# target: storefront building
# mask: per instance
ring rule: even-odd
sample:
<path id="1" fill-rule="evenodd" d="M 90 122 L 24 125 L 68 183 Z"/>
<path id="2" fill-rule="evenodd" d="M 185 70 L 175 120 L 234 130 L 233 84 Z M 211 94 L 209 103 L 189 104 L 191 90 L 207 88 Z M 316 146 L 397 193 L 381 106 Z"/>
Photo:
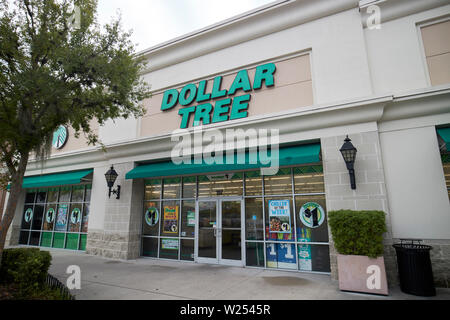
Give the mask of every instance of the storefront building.
<path id="1" fill-rule="evenodd" d="M 42 168 L 40 162 L 30 161 L 24 182 L 24 189 L 8 238 L 8 243 L 84 251 L 88 254 L 120 259 L 151 258 L 330 274 L 334 280 L 337 276 L 336 254 L 327 222 L 327 212 L 340 209 L 381 210 L 386 213 L 385 260 L 389 284 L 397 282 L 396 259 L 392 244 L 403 238 L 421 239 L 434 247 L 431 254 L 436 285 L 448 287 L 450 283 L 450 80 L 450 6 L 447 1 L 428 1 L 282 0 L 140 52 L 149 59 L 149 68 L 142 77 L 151 85 L 153 96 L 144 102 L 146 114 L 140 119 L 120 119 L 95 129 L 107 149 L 87 145 L 82 137 L 76 139 L 70 126 L 55 133 L 52 155 Z M 357 149 L 355 165 L 356 189 L 350 187 L 349 173 L 339 151 L 347 135 Z M 191 137 L 193 148 L 182 154 L 191 161 L 213 149 L 216 162 L 201 159 L 192 163 L 174 163 L 174 152 L 180 145 L 180 136 Z M 113 166 L 118 175 L 114 188 L 120 185 L 120 197 L 109 195 L 104 175 Z M 258 152 L 268 146 L 279 168 L 275 175 L 263 171 L 272 165 Z M 371 5 L 376 5 L 380 13 L 380 26 L 374 26 Z M 247 148 L 239 148 L 235 140 L 244 137 L 248 143 Z M 198 137 L 208 142 L 209 147 L 194 144 Z M 234 136 L 224 144 L 216 138 Z"/>

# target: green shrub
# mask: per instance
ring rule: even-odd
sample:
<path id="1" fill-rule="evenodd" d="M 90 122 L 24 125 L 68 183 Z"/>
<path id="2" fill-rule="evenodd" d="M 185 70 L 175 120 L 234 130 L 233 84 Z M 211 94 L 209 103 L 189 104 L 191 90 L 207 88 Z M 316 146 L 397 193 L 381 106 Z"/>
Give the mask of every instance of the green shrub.
<path id="1" fill-rule="evenodd" d="M 328 219 L 335 247 L 340 254 L 347 255 L 358 255 L 367 256 L 374 258 L 383 255 L 383 233 L 387 232 L 385 221 L 385 213 L 381 211 L 362 211 L 340 210 L 338 211 L 332 211 L 328 212 Z"/>
<path id="2" fill-rule="evenodd" d="M 51 261 L 51 256 L 49 252 L 45 251 L 41 251 L 37 248 L 14 248 L 12 249 L 5 249 L 2 258 L 2 264 L 0 268 L 0 282 L 7 284 L 13 284 L 19 290 L 21 294 L 26 295 L 44 287 L 48 271 Z"/>

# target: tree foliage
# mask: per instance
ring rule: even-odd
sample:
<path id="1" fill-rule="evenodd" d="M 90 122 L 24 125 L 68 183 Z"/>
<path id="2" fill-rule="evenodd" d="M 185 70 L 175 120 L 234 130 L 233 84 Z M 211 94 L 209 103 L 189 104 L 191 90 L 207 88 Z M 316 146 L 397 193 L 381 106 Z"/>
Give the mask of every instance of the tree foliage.
<path id="1" fill-rule="evenodd" d="M 121 31 L 120 18 L 101 28 L 96 21 L 96 0 L 57 1 L 53 0 L 25 0 L 15 1 L 15 6 L 10 6 L 8 0 L 0 0 L 0 119 L 1 123 L 0 136 L 2 159 L 10 169 L 17 166 L 17 154 L 26 153 L 32 150 L 39 152 L 51 143 L 52 134 L 60 124 L 71 125 L 78 134 L 81 130 L 87 134 L 91 144 L 97 142 L 97 137 L 90 131 L 90 120 L 95 119 L 101 126 L 107 119 L 122 117 L 126 118 L 130 115 L 139 116 L 143 112 L 138 103 L 148 96 L 148 92 L 140 77 L 140 73 L 144 66 L 144 60 L 133 57 L 134 47 L 129 38 L 131 33 Z M 78 9 L 79 17 L 74 14 L 75 5 Z"/>
<path id="2" fill-rule="evenodd" d="M 83 132 L 91 144 L 99 142 L 96 134 L 91 131 L 91 121 L 96 121 L 101 125 L 109 119 L 141 116 L 144 112 L 140 102 L 150 96 L 148 88 L 141 76 L 145 66 L 144 58 L 135 56 L 133 44 L 130 40 L 130 33 L 122 30 L 120 17 L 105 26 L 100 26 L 96 19 L 97 0 L 0 0 L 0 160 L 4 168 L 2 181 L 10 180 L 11 184 L 10 203 L 13 195 L 20 193 L 23 177 L 30 153 L 35 152 L 38 157 L 46 157 L 50 149 L 53 132 L 61 125 L 71 126 L 75 131 L 77 136 Z M 0 254 L 3 247 L 1 243 L 9 223 L 2 220 L 0 227 Z M 15 208 L 8 203 L 7 211 Z"/>

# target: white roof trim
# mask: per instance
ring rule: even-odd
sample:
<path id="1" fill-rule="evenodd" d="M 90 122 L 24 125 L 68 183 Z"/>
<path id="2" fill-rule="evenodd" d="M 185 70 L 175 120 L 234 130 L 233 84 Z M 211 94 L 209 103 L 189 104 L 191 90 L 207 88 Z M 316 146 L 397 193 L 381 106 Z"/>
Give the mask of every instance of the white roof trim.
<path id="1" fill-rule="evenodd" d="M 218 29 L 225 26 L 244 19 L 281 6 L 287 3 L 292 2 L 297 0 L 278 0 L 265 5 L 261 6 L 251 10 L 224 20 L 218 22 L 200 29 L 191 32 L 172 39 L 153 46 L 149 48 L 140 51 L 135 54 L 139 56 L 142 55 L 146 55 L 152 52 L 162 48 L 167 47 L 176 43 L 182 42 L 198 35 L 206 33 L 213 30 Z"/>

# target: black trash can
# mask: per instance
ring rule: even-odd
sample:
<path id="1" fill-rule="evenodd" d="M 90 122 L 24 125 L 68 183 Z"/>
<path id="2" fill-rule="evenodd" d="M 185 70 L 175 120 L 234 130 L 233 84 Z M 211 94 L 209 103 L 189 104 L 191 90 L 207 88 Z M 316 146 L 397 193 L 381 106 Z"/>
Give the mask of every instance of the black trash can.
<path id="1" fill-rule="evenodd" d="M 419 244 L 421 240 L 405 240 L 401 239 L 401 243 L 392 245 L 396 251 L 401 290 L 406 293 L 421 296 L 435 296 L 436 292 L 434 284 L 430 255 L 431 246 Z"/>

